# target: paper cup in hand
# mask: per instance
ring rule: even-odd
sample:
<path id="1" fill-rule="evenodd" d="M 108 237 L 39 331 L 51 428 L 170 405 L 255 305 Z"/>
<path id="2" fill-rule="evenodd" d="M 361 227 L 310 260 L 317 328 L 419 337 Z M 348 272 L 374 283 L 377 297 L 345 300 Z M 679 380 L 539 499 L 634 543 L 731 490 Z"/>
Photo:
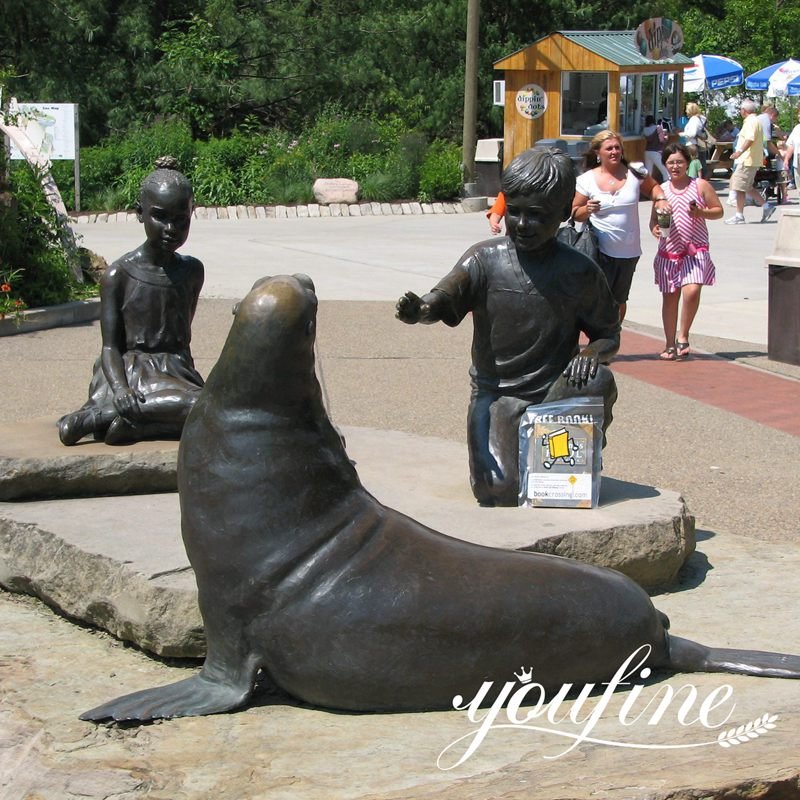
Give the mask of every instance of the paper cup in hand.
<path id="1" fill-rule="evenodd" d="M 656 215 L 658 224 L 662 238 L 667 238 L 669 234 L 669 229 L 671 222 L 671 214 L 666 212 L 661 212 Z"/>

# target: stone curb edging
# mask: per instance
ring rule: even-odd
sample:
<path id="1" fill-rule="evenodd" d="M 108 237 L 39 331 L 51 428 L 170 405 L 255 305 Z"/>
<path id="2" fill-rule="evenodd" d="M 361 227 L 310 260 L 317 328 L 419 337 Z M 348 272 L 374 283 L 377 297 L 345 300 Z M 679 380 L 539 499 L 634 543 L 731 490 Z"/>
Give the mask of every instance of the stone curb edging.
<path id="1" fill-rule="evenodd" d="M 80 323 L 97 321 L 100 315 L 100 298 L 91 298 L 86 300 L 75 301 L 63 304 L 39 308 L 30 309 L 23 312 L 19 323 L 14 317 L 8 316 L 0 320 L 0 337 L 31 332 Z"/>
<path id="2" fill-rule="evenodd" d="M 281 205 L 270 206 L 260 205 L 249 205 L 198 207 L 194 209 L 193 218 L 216 220 L 273 219 L 340 217 L 421 215 L 440 214 L 459 214 L 485 211 L 489 206 L 488 197 L 473 197 L 457 202 L 436 202 L 432 203 L 406 202 L 381 203 L 377 202 L 362 202 L 354 204 L 336 203 L 324 205 L 314 203 L 293 206 Z M 83 224 L 137 221 L 137 214 L 131 210 L 118 212 L 84 213 L 72 214 L 70 218 L 73 224 Z"/>

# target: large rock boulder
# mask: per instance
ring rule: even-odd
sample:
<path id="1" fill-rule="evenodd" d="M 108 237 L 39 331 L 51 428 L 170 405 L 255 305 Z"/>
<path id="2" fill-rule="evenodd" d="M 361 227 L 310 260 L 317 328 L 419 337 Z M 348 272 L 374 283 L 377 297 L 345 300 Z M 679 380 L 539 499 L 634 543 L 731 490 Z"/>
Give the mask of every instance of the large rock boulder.
<path id="1" fill-rule="evenodd" d="M 358 200 L 359 185 L 356 181 L 342 178 L 326 179 L 321 179 L 316 180 L 313 186 L 313 191 L 317 202 L 321 205 L 327 205 L 335 203 L 356 204 Z"/>

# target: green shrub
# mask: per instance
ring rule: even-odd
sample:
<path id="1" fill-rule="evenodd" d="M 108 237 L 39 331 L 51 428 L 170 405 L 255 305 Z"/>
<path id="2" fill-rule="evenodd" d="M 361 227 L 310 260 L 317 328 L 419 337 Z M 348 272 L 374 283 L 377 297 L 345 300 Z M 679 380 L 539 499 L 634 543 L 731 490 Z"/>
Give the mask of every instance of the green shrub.
<path id="1" fill-rule="evenodd" d="M 192 181 L 195 203 L 199 206 L 220 206 L 235 205 L 241 202 L 241 192 L 235 174 L 230 168 L 220 165 L 212 159 L 199 159 L 194 166 Z"/>
<path id="2" fill-rule="evenodd" d="M 779 113 L 778 120 L 778 124 L 783 132 L 790 133 L 798 122 L 797 115 L 797 109 L 792 99 L 779 99 L 776 103 L 776 107 Z"/>
<path id="3" fill-rule="evenodd" d="M 420 169 L 419 190 L 419 199 L 423 202 L 430 202 L 438 200 L 447 200 L 458 196 L 461 190 L 463 181 L 461 167 L 461 149 L 458 145 L 442 140 L 436 140 L 430 145 Z"/>
<path id="4" fill-rule="evenodd" d="M 216 162 L 220 165 L 234 171 L 242 169 L 249 158 L 258 149 L 259 141 L 257 137 L 244 135 L 238 131 L 224 139 L 212 138 L 204 142 L 197 142 L 195 146 L 195 162 L 199 159 Z M 191 165 L 186 165 L 188 174 Z"/>
<path id="5" fill-rule="evenodd" d="M 110 186 L 106 184 L 102 188 L 104 192 L 113 187 L 119 194 L 126 208 L 132 207 L 137 201 L 142 181 L 155 167 L 156 158 L 167 155 L 173 156 L 178 161 L 179 167 L 184 173 L 190 173 L 195 150 L 195 146 L 189 127 L 183 122 L 168 120 L 146 127 L 134 129 L 121 138 L 111 139 L 103 144 L 110 150 L 109 159 L 118 159 L 119 173 Z"/>
<path id="6" fill-rule="evenodd" d="M 221 206 L 234 205 L 239 202 L 239 190 L 234 175 L 236 165 L 240 158 L 237 146 L 238 142 L 229 144 L 226 140 L 213 139 L 197 144 L 195 157 L 189 170 L 194 192 L 195 203 L 200 206 Z"/>
<path id="7" fill-rule="evenodd" d="M 141 186 L 145 178 L 152 170 L 153 166 L 146 166 L 139 164 L 131 164 L 123 169 L 121 176 L 114 182 L 113 187 L 121 201 L 121 208 L 130 209 L 134 207 L 138 201 Z"/>
<path id="8" fill-rule="evenodd" d="M 154 169 L 156 159 L 161 156 L 170 155 L 176 158 L 183 172 L 190 173 L 195 150 L 190 130 L 184 123 L 168 120 L 146 127 L 136 128 L 124 136 L 109 138 L 99 145 L 80 149 L 81 198 L 82 208 L 110 211 L 131 208 L 138 199 L 139 190 L 144 177 Z M 74 193 L 70 198 L 72 202 L 68 207 L 74 207 Z M 65 180 L 65 186 L 71 187 L 69 180 Z"/>
<path id="9" fill-rule="evenodd" d="M 387 165 L 387 171 L 395 177 L 396 185 L 396 199 L 409 199 L 417 196 L 419 188 L 420 172 L 428 147 L 428 143 L 424 134 L 414 132 L 401 134 L 395 148 L 388 158 Z"/>
<path id="10" fill-rule="evenodd" d="M 152 171 L 156 160 L 159 156 L 170 155 L 177 159 L 180 169 L 185 172 L 189 170 L 195 151 L 195 146 L 189 126 L 178 120 L 165 120 L 146 127 L 134 128 L 122 138 L 109 141 L 106 145 L 117 150 L 123 171 Z"/>
<path id="11" fill-rule="evenodd" d="M 401 144 L 403 138 L 409 135 L 409 130 L 407 125 L 401 116 L 393 115 L 379 120 L 375 123 L 379 139 L 387 150 L 392 150 Z M 425 138 L 423 134 L 418 134 L 424 142 Z"/>
<path id="12" fill-rule="evenodd" d="M 719 126 L 728 118 L 725 108 L 721 106 L 714 106 L 709 109 L 707 115 L 707 122 L 706 129 L 713 135 Z"/>
<path id="13" fill-rule="evenodd" d="M 353 137 L 357 140 L 363 139 L 363 132 L 352 116 L 343 112 L 335 105 L 331 105 L 308 127 L 304 130 L 302 135 L 291 144 L 302 153 L 314 176 L 327 178 L 342 177 L 346 175 L 348 159 L 355 151 L 352 146 Z"/>
<path id="14" fill-rule="evenodd" d="M 248 159 L 239 176 L 240 185 L 247 202 L 254 204 L 262 205 L 271 203 L 268 195 L 269 161 L 268 157 L 261 153 L 255 153 Z"/>
<path id="15" fill-rule="evenodd" d="M 266 167 L 263 192 L 267 203 L 288 204 L 302 202 L 308 202 L 313 196 L 313 183 L 315 178 L 312 167 L 301 150 L 290 143 L 290 149 L 273 159 Z"/>
<path id="16" fill-rule="evenodd" d="M 51 174 L 58 188 L 66 208 L 70 210 L 75 208 L 75 202 L 74 161 L 70 160 L 59 160 L 51 162 Z"/>
<path id="17" fill-rule="evenodd" d="M 348 120 L 344 132 L 344 139 L 343 144 L 347 152 L 352 154 L 357 153 L 375 154 L 385 150 L 386 143 L 382 141 L 380 127 L 374 120 L 361 117 L 353 117 Z"/>
<path id="18" fill-rule="evenodd" d="M 112 185 L 108 188 L 92 196 L 91 203 L 82 199 L 81 204 L 83 209 L 88 208 L 96 212 L 113 212 L 132 209 L 124 188 Z"/>
<path id="19" fill-rule="evenodd" d="M 287 183 L 274 183 L 268 184 L 269 196 L 271 197 L 270 204 L 288 205 L 303 204 L 314 202 L 313 185 L 310 181 L 292 181 Z"/>
<path id="20" fill-rule="evenodd" d="M 385 202 L 410 199 L 417 196 L 419 185 L 419 172 L 428 145 L 423 134 L 403 134 L 393 144 L 393 148 L 381 160 L 381 165 L 359 180 L 362 197 L 366 200 Z"/>
<path id="21" fill-rule="evenodd" d="M 80 152 L 81 207 L 96 210 L 119 210 L 125 207 L 125 202 L 119 191 L 115 186 L 122 173 L 122 162 L 119 150 L 112 145 L 99 145 L 92 147 L 82 148 Z M 109 197 L 115 197 L 120 204 L 115 208 L 108 208 Z"/>
<path id="22" fill-rule="evenodd" d="M 368 176 L 380 171 L 384 168 L 386 162 L 386 158 L 383 154 L 369 153 L 355 153 L 348 159 L 347 173 L 340 177 L 348 177 L 360 183 Z"/>
<path id="23" fill-rule="evenodd" d="M 290 135 L 280 129 L 274 129 L 269 132 L 253 136 L 252 141 L 253 145 L 246 161 L 237 176 L 243 195 L 248 203 L 261 204 L 268 204 L 276 201 L 271 198 L 270 177 L 273 165 L 281 160 L 296 148 L 296 144 L 291 141 Z"/>
<path id="24" fill-rule="evenodd" d="M 390 202 L 398 199 L 403 196 L 397 194 L 397 183 L 396 176 L 385 172 L 376 172 L 366 176 L 360 183 L 360 194 L 362 199 L 366 201 L 383 202 Z"/>
<path id="25" fill-rule="evenodd" d="M 379 121 L 346 112 L 333 103 L 297 136 L 277 128 L 261 133 L 250 128 L 239 130 L 227 138 L 192 142 L 188 126 L 170 119 L 81 150 L 82 206 L 96 211 L 129 208 L 136 202 L 142 180 L 153 168 L 156 157 L 172 154 L 193 183 L 197 205 L 285 204 L 313 201 L 313 183 L 316 178 L 350 177 L 360 182 L 363 198 L 383 202 L 420 196 L 440 200 L 457 195 L 461 184 L 459 148 L 441 141 L 429 149 L 425 135 L 409 131 L 403 118 L 396 115 Z M 71 162 L 60 162 L 57 179 L 67 201 L 72 202 Z M 424 164 L 425 186 L 420 184 Z"/>
<path id="26" fill-rule="evenodd" d="M 9 174 L 8 194 L 14 199 L 0 214 L 0 265 L 4 276 L 15 274 L 13 283 L 14 295 L 28 306 L 41 306 L 61 303 L 76 297 L 82 287 L 74 281 L 64 244 L 66 236 L 65 222 L 58 219 L 54 210 L 46 201 L 39 176 L 26 162 L 15 162 Z"/>

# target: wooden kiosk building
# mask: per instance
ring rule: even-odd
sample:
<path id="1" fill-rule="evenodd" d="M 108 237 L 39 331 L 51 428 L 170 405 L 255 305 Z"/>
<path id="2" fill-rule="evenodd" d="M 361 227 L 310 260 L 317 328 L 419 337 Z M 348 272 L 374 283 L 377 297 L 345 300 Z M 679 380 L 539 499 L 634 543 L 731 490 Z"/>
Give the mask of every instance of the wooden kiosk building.
<path id="1" fill-rule="evenodd" d="M 594 134 L 606 128 L 618 131 L 623 137 L 626 155 L 629 160 L 643 160 L 644 139 L 641 133 L 646 115 L 653 114 L 657 120 L 664 119 L 673 125 L 682 113 L 683 70 L 693 65 L 692 60 L 680 53 L 663 60 L 648 59 L 635 47 L 635 31 L 557 31 L 496 62 L 493 68 L 504 71 L 504 165 L 521 152 L 542 140 L 556 141 L 574 156 L 581 155 Z"/>

